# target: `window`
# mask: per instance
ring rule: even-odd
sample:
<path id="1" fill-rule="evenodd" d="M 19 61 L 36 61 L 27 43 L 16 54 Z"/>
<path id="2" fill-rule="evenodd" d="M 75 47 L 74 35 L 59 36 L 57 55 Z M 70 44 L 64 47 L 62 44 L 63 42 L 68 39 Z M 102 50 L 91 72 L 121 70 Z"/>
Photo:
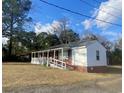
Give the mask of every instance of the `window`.
<path id="1" fill-rule="evenodd" d="M 71 58 L 72 58 L 72 50 L 70 48 L 68 51 L 68 57 Z"/>
<path id="2" fill-rule="evenodd" d="M 36 52 L 35 57 L 38 57 L 38 53 L 37 54 Z"/>
<path id="3" fill-rule="evenodd" d="M 34 58 L 34 53 L 32 53 L 32 58 Z"/>
<path id="4" fill-rule="evenodd" d="M 96 52 L 96 60 L 100 60 L 99 51 L 98 49 Z"/>

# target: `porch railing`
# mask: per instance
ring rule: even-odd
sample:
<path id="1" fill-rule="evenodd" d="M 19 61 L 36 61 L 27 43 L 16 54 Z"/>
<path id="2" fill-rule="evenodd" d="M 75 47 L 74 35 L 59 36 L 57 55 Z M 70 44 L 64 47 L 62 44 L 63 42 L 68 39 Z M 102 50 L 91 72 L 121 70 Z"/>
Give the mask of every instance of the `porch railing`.
<path id="1" fill-rule="evenodd" d="M 48 62 L 50 62 L 47 64 L 51 64 L 49 65 L 56 68 L 65 69 L 66 69 L 66 62 L 64 62 L 60 60 L 50 57 Z"/>
<path id="2" fill-rule="evenodd" d="M 56 68 L 62 69 L 66 69 L 66 62 L 64 62 L 60 60 L 50 57 L 49 58 L 45 57 L 40 57 L 38 58 L 32 58 L 32 59 L 31 63 L 34 64 L 47 64 L 47 66 L 50 66 Z"/>

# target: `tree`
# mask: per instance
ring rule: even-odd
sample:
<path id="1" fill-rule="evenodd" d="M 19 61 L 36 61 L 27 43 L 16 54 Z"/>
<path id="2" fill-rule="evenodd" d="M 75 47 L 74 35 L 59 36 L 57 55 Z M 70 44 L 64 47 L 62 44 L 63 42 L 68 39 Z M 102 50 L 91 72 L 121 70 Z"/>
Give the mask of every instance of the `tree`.
<path id="1" fill-rule="evenodd" d="M 2 58 L 3 57 L 7 56 L 8 52 L 8 49 L 7 44 L 3 44 L 5 45 L 2 44 Z"/>
<path id="2" fill-rule="evenodd" d="M 110 55 L 111 53 L 110 58 L 110 64 L 118 65 L 122 65 L 122 38 L 120 38 L 115 42 L 114 49 L 115 50 L 111 51 L 111 52 Z"/>
<path id="3" fill-rule="evenodd" d="M 54 30 L 54 33 L 59 37 L 59 41 L 63 44 L 63 43 L 66 44 L 70 42 L 78 41 L 79 39 L 79 35 L 73 31 L 73 30 L 68 28 L 69 23 L 69 19 L 64 17 L 65 18 L 60 18 L 62 19 L 58 20 L 59 24 L 59 28 L 54 27 L 54 25 L 52 26 Z"/>
<path id="4" fill-rule="evenodd" d="M 58 36 L 62 33 L 61 32 L 66 30 L 67 29 L 69 28 L 67 27 L 69 23 L 69 20 L 68 19 L 64 17 L 65 18 L 62 18 L 58 20 L 56 25 L 51 25 L 52 28 L 55 34 Z"/>
<path id="5" fill-rule="evenodd" d="M 17 42 L 21 42 L 23 44 L 21 45 L 25 47 L 29 50 L 27 51 L 31 51 L 33 48 L 33 42 L 36 36 L 36 33 L 32 31 L 31 32 L 21 31 L 16 31 L 15 35 L 17 36 L 14 36 L 14 37 Z"/>
<path id="6" fill-rule="evenodd" d="M 14 31 L 23 30 L 24 30 L 23 27 L 23 25 L 25 21 L 29 21 L 29 19 L 27 19 L 27 14 L 31 6 L 31 1 L 29 0 L 3 0 L 2 3 L 2 16 L 3 20 L 2 27 L 3 36 L 8 37 L 10 42 L 9 45 L 9 54 L 11 57 L 12 53 L 12 47 L 14 46 L 12 46 L 14 34 Z"/>
<path id="7" fill-rule="evenodd" d="M 42 32 L 36 36 L 33 43 L 34 45 L 35 50 L 40 50 L 45 49 L 49 47 L 48 40 L 46 39 L 48 35 L 46 32 Z"/>
<path id="8" fill-rule="evenodd" d="M 122 38 L 119 38 L 115 43 L 115 48 L 122 50 Z"/>
<path id="9" fill-rule="evenodd" d="M 26 53 L 31 51 L 34 50 L 33 42 L 35 37 L 36 37 L 36 33 L 34 32 L 19 31 L 14 31 L 14 35 L 12 44 L 13 46 L 12 54 L 15 55 L 21 54 L 22 53 Z M 8 47 L 10 42 L 8 41 L 9 42 L 5 45 L 2 46 L 7 49 L 8 52 Z M 7 52 L 6 52 L 7 54 L 9 53 Z"/>
<path id="10" fill-rule="evenodd" d="M 39 50 L 46 49 L 52 46 L 54 46 L 60 44 L 59 38 L 58 38 L 56 34 L 48 34 L 44 32 L 42 32 L 36 36 L 34 40 L 34 44 L 33 42 L 34 46 L 35 51 L 36 50 Z"/>
<path id="11" fill-rule="evenodd" d="M 88 33 L 90 34 L 86 34 L 82 39 L 83 40 L 98 40 L 98 37 L 92 33 Z"/>
<path id="12" fill-rule="evenodd" d="M 78 40 L 80 40 L 79 35 L 72 30 L 73 29 L 67 29 L 69 30 L 62 31 L 59 37 L 60 41 L 62 44 L 66 44 L 70 42 L 80 41 Z"/>
<path id="13" fill-rule="evenodd" d="M 108 51 L 110 51 L 111 50 L 113 45 L 112 42 L 111 42 L 104 37 L 100 35 L 96 34 L 96 35 L 91 32 L 87 32 L 82 39 L 83 40 L 96 40 L 100 42 L 107 50 Z"/>
<path id="14" fill-rule="evenodd" d="M 65 18 L 62 18 L 59 20 L 61 28 L 61 31 L 65 31 L 67 28 L 68 22 L 69 24 L 69 19 L 64 17 Z"/>
<path id="15" fill-rule="evenodd" d="M 23 53 L 29 52 L 34 49 L 33 43 L 35 36 L 36 38 L 36 33 L 34 32 L 18 31 L 15 31 L 15 36 L 13 38 L 13 43 L 16 43 L 12 45 L 14 46 L 12 47 L 17 47 L 12 50 L 14 51 L 16 48 L 17 54 L 19 51 L 21 47 Z M 19 43 L 19 47 L 18 45 Z M 27 51 L 24 51 L 25 50 Z"/>
<path id="16" fill-rule="evenodd" d="M 60 44 L 59 38 L 58 38 L 56 34 L 49 34 L 46 39 L 47 39 L 49 46 L 54 46 Z"/>
<path id="17" fill-rule="evenodd" d="M 117 48 L 115 48 L 113 52 L 112 50 L 109 55 L 109 64 L 112 65 L 122 65 L 122 50 L 121 50 Z"/>

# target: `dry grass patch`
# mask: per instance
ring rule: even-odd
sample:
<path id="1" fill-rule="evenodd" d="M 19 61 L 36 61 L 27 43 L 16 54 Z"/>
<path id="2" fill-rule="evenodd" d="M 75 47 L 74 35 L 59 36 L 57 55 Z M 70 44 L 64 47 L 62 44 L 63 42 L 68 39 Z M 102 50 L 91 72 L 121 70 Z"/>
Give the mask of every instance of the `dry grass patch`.
<path id="1" fill-rule="evenodd" d="M 3 87 L 17 87 L 22 86 L 39 85 L 57 85 L 70 84 L 78 82 L 81 82 L 90 80 L 94 80 L 102 78 L 107 78 L 111 77 L 111 74 L 102 74 L 88 73 L 84 73 L 73 71 L 63 70 L 50 68 L 44 67 L 40 65 L 23 64 L 3 64 Z"/>

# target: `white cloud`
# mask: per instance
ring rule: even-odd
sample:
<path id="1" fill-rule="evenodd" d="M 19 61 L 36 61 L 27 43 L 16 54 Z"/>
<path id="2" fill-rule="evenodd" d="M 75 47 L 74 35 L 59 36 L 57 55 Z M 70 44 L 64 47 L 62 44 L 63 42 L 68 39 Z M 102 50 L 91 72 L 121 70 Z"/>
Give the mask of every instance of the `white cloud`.
<path id="1" fill-rule="evenodd" d="M 57 30 L 61 29 L 61 24 L 63 24 L 59 21 L 53 21 L 53 24 L 52 22 L 51 26 L 55 31 L 59 31 Z"/>
<path id="2" fill-rule="evenodd" d="M 121 0 L 109 0 L 105 2 L 102 2 L 99 8 L 99 9 L 94 12 L 95 14 L 92 15 L 96 15 L 96 19 L 100 19 L 108 22 L 115 22 L 121 14 L 121 9 L 122 9 L 122 1 Z M 99 28 L 107 28 L 109 25 L 108 24 L 100 21 L 96 21 L 96 25 L 97 25 L 97 27 L 99 27 Z M 111 7 L 116 7 L 117 9 L 111 8 Z M 103 11 L 105 11 L 104 13 Z M 111 6 L 111 7 L 108 6 Z M 119 10 L 116 10 L 119 9 Z M 114 16 L 111 16 L 114 15 Z M 97 13 L 96 12 L 97 11 Z M 113 14 L 111 15 L 111 14 Z M 101 10 L 101 11 L 100 10 Z M 120 11 L 119 10 L 120 10 Z M 109 14 L 108 13 L 109 13 Z"/>
<path id="3" fill-rule="evenodd" d="M 109 36 L 116 36 L 120 33 L 114 32 L 112 32 L 108 31 L 110 32 L 106 31 L 102 31 L 102 33 L 101 34 Z"/>
<path id="4" fill-rule="evenodd" d="M 7 44 L 7 42 L 9 39 L 5 37 L 2 37 L 2 43 L 3 45 Z"/>
<path id="5" fill-rule="evenodd" d="M 92 26 L 92 20 L 91 19 L 87 20 L 87 19 L 81 23 L 84 25 L 84 29 L 87 30 L 91 28 Z"/>
<path id="6" fill-rule="evenodd" d="M 92 12 L 92 17 L 96 17 L 94 18 L 109 22 L 113 23 L 117 21 L 115 20 L 119 20 L 118 19 L 121 14 L 122 6 L 122 1 L 120 0 L 109 0 L 105 2 L 102 2 L 98 9 L 95 9 L 93 13 Z M 94 25 L 95 25 L 99 28 L 105 29 L 110 26 L 108 25 L 110 24 L 96 20 L 86 19 L 86 20 L 82 22 L 84 26 L 85 29 L 89 29 L 90 28 Z M 114 9 L 115 7 L 117 9 Z M 113 6 L 114 8 L 112 8 Z M 115 16 L 112 16 L 113 15 Z"/>
<path id="7" fill-rule="evenodd" d="M 103 36 L 105 36 L 109 38 L 109 40 L 114 41 L 112 40 L 116 40 L 120 37 L 122 37 L 122 33 L 121 32 L 113 31 L 102 31 L 100 34 Z"/>
<path id="8" fill-rule="evenodd" d="M 52 34 L 60 30 L 58 29 L 61 29 L 61 23 L 58 21 L 54 21 L 50 24 L 48 23 L 44 25 L 39 22 L 37 24 L 36 22 L 35 29 L 36 34 L 38 34 L 42 32 L 45 32 L 49 34 Z"/>

